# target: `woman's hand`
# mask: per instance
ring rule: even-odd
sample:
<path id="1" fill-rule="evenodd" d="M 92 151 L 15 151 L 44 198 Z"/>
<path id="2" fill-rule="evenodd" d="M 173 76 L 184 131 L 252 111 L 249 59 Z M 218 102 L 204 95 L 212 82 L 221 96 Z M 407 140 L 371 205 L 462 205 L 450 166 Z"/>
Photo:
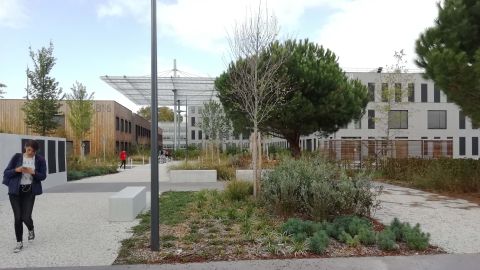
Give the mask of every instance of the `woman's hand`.
<path id="1" fill-rule="evenodd" d="M 15 167 L 15 172 L 20 173 L 24 172 L 23 171 L 23 167 L 21 166 L 16 168 Z"/>
<path id="2" fill-rule="evenodd" d="M 28 167 L 23 167 L 23 173 L 34 175 L 35 173 L 33 169 Z"/>

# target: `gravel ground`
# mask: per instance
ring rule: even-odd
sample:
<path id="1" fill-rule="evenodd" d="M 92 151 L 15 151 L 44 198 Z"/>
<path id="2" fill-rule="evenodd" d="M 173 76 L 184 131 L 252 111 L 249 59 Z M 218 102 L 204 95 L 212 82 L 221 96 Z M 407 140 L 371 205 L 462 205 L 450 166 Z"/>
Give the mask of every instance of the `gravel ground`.
<path id="1" fill-rule="evenodd" d="M 15 238 L 13 222 L 13 214 L 8 200 L 0 201 L 0 268 L 19 267 L 77 266 L 111 265 L 117 256 L 120 245 L 120 241 L 131 236 L 129 232 L 131 227 L 138 224 L 138 220 L 130 222 L 108 222 L 108 197 L 113 193 L 65 193 L 61 194 L 53 193 L 47 193 L 36 197 L 34 209 L 32 217 L 35 225 L 36 239 L 31 242 L 26 241 L 27 231 L 24 226 L 24 247 L 21 253 L 14 254 L 13 250 L 15 243 Z"/>
<path id="2" fill-rule="evenodd" d="M 402 222 L 408 222 L 412 224 L 420 223 L 422 230 L 431 234 L 431 243 L 440 247 L 450 253 L 480 253 L 480 208 L 478 204 L 473 203 L 460 199 L 454 199 L 447 197 L 412 189 L 383 184 L 384 188 L 384 193 L 378 198 L 382 201 L 380 210 L 375 213 L 374 217 L 388 225 L 394 217 L 398 217 Z"/>

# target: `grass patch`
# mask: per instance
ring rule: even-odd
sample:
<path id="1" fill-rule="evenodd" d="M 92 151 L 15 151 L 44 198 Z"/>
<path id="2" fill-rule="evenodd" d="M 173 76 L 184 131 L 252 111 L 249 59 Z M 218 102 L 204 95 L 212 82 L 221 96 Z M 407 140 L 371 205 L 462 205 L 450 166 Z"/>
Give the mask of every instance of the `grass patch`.
<path id="1" fill-rule="evenodd" d="M 399 244 L 395 244 L 395 234 L 389 229 L 390 234 L 380 234 L 374 230 L 370 220 L 353 216 L 337 218 L 330 222 L 319 222 L 297 219 L 284 220 L 283 216 L 278 216 L 250 196 L 240 200 L 231 199 L 226 193 L 213 190 L 204 190 L 197 192 L 170 192 L 162 194 L 160 198 L 161 224 L 160 228 L 161 244 L 160 251 L 153 253 L 150 249 L 149 214 L 142 214 L 140 224 L 133 228 L 134 236 L 122 242 L 122 248 L 115 264 L 129 264 L 133 262 L 143 264 L 156 263 L 177 263 L 228 260 L 306 257 L 327 256 L 365 256 L 364 250 L 373 256 L 384 256 L 386 251 L 390 255 L 403 255 L 414 254 L 408 247 L 421 250 L 423 254 L 429 254 L 428 235 L 422 233 L 418 227 L 412 227 L 405 223 L 401 223 L 407 236 Z M 422 251 L 426 242 L 428 251 Z M 392 242 L 394 246 L 390 251 Z"/>

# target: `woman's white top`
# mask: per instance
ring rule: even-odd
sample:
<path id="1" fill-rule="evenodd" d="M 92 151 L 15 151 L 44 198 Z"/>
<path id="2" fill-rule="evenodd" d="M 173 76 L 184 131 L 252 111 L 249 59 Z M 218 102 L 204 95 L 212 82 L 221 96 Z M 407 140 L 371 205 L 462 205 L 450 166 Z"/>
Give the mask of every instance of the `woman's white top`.
<path id="1" fill-rule="evenodd" d="M 22 166 L 25 167 L 32 168 L 34 171 L 35 169 L 35 157 L 29 158 L 24 155 L 23 158 L 23 162 Z M 28 174 L 22 173 L 21 183 L 19 184 L 23 185 L 27 185 L 32 183 L 33 176 L 30 174 Z"/>

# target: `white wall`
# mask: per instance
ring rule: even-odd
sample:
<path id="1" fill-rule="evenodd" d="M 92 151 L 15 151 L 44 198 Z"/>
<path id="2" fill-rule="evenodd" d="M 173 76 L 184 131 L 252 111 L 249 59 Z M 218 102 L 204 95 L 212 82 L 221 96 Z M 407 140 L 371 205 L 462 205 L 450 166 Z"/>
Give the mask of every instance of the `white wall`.
<path id="1" fill-rule="evenodd" d="M 48 159 L 47 162 L 47 177 L 42 183 L 43 190 L 51 187 L 56 186 L 67 183 L 66 160 L 65 161 L 65 172 L 59 172 L 59 167 L 58 142 L 61 141 L 65 142 L 65 138 L 50 137 L 34 136 L 24 135 L 8 134 L 0 133 L 0 166 L 2 178 L 3 180 L 3 172 L 7 166 L 10 160 L 15 153 L 20 153 L 22 148 L 22 139 L 27 139 L 44 140 L 45 144 L 45 153 L 48 153 L 48 140 L 52 140 L 56 141 L 56 169 L 56 173 L 48 174 L 49 169 L 48 166 Z M 0 186 L 0 201 L 4 200 L 8 198 L 8 187 L 2 184 Z M 66 157 L 66 153 L 64 153 L 64 157 Z M 65 144 L 65 151 L 66 149 L 66 142 Z"/>

